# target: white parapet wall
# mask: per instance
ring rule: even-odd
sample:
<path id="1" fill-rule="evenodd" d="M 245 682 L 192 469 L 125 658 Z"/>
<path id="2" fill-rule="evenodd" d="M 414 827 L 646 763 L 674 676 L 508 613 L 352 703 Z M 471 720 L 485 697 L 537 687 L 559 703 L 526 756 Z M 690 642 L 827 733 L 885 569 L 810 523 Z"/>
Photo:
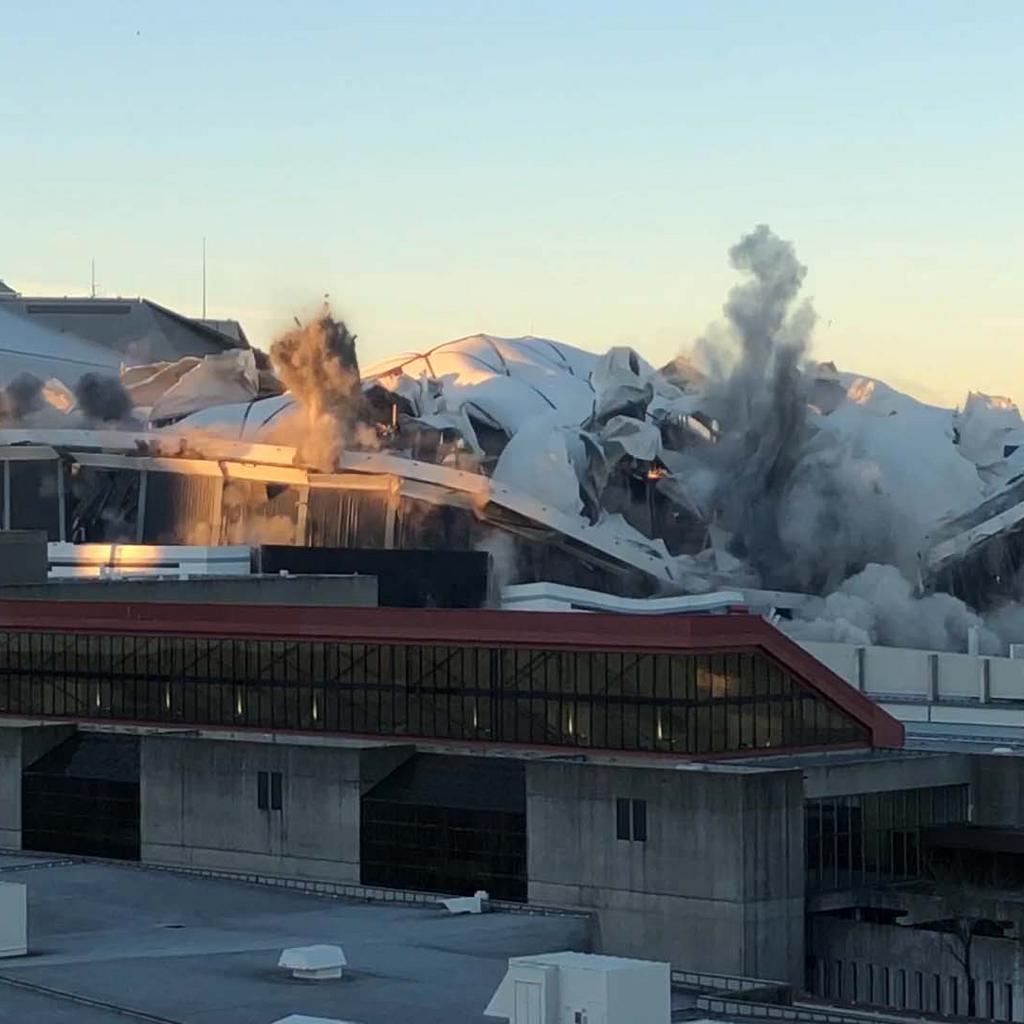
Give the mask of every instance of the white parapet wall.
<path id="1" fill-rule="evenodd" d="M 860 646 L 836 643 L 804 642 L 801 646 L 851 685 L 879 701 L 950 702 L 1024 702 L 1024 659 L 875 646 Z"/>

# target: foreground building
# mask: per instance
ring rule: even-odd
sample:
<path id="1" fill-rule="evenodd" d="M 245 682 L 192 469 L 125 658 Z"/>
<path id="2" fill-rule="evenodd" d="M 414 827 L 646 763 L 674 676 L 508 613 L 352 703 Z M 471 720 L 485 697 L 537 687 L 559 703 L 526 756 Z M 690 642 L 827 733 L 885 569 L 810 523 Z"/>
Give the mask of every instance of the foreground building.
<path id="1" fill-rule="evenodd" d="M 1010 1019 L 1023 1017 L 1018 929 L 1024 909 L 1009 890 L 1023 827 L 1021 761 L 977 742 L 956 744 L 920 732 L 897 691 L 913 687 L 912 654 L 820 648 L 814 657 L 761 617 L 725 605 L 702 614 L 660 616 L 371 607 L 387 590 L 368 577 L 255 577 L 178 582 L 62 583 L 8 587 L 0 604 L 0 843 L 7 848 L 110 857 L 234 877 L 274 880 L 351 895 L 488 891 L 499 904 L 553 907 L 590 916 L 592 946 L 601 952 L 666 960 L 682 970 L 774 979 L 826 999 Z M 936 680 L 935 719 L 981 706 L 949 699 L 951 668 L 920 653 Z M 1005 659 L 975 659 L 977 677 L 1006 680 Z M 989 712 L 1019 716 L 1014 696 L 1000 689 Z M 954 941 L 966 926 L 974 959 L 965 973 Z"/>

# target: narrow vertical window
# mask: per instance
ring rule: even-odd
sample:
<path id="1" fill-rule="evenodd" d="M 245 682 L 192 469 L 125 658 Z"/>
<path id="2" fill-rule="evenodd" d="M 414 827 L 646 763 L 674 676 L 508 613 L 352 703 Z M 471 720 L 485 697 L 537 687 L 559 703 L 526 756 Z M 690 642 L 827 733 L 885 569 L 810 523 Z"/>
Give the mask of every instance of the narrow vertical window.
<path id="1" fill-rule="evenodd" d="M 272 772 L 270 779 L 270 809 L 275 810 L 282 810 L 282 773 L 278 772 Z"/>
<path id="2" fill-rule="evenodd" d="M 646 800 L 632 800 L 632 836 L 633 840 L 643 842 L 647 841 L 647 805 Z"/>
<path id="3" fill-rule="evenodd" d="M 259 771 L 257 776 L 258 788 L 257 799 L 258 809 L 266 811 L 269 807 L 269 794 L 268 773 L 263 771 Z"/>
<path id="4" fill-rule="evenodd" d="M 616 819 L 617 839 L 628 841 L 631 837 L 630 826 L 630 801 L 626 799 L 618 799 L 616 802 Z"/>

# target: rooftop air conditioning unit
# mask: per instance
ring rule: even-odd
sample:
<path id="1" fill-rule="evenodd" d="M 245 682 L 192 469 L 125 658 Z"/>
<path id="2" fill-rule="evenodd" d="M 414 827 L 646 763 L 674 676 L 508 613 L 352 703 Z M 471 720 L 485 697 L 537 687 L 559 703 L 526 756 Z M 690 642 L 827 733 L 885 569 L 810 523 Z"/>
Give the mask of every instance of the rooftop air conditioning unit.
<path id="1" fill-rule="evenodd" d="M 564 952 L 528 957 L 510 958 L 506 975 L 484 1012 L 486 1016 L 502 1018 L 513 1024 L 669 1024 L 671 1011 L 671 973 L 670 964 L 572 952 Z"/>

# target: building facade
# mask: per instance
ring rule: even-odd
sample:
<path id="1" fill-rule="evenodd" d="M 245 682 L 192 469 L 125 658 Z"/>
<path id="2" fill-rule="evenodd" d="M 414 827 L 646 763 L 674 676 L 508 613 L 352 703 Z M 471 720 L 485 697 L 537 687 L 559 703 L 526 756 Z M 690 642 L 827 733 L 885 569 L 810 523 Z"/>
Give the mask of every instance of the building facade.
<path id="1" fill-rule="evenodd" d="M 1020 819 L 1021 780 L 1012 785 L 999 758 L 905 750 L 901 724 L 758 616 L 723 614 L 654 617 L 461 610 L 34 601 L 0 603 L 0 846 L 115 857 L 180 868 L 452 895 L 486 889 L 494 899 L 590 911 L 596 950 L 666 960 L 684 969 L 783 980 L 820 996 L 949 1012 L 966 1012 L 967 981 L 943 960 L 940 983 L 897 974 L 896 959 L 946 943 L 942 894 L 922 903 L 942 835 L 947 847 L 979 825 Z M 1014 938 L 1007 929 L 978 937 L 974 990 L 974 1009 L 1019 1019 L 1020 979 L 1004 975 Z M 999 914 L 976 903 L 971 920 L 986 922 Z"/>

